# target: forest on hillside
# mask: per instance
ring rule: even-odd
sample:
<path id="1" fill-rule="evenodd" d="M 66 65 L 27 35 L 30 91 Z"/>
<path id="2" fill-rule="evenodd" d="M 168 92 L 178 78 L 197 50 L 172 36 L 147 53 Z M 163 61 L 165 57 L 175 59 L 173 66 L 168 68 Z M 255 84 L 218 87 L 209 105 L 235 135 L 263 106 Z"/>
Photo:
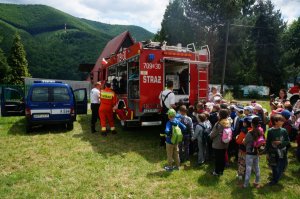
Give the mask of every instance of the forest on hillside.
<path id="1" fill-rule="evenodd" d="M 0 59 L 0 63 L 10 55 L 11 48 L 13 44 L 14 36 L 17 32 L 21 36 L 21 41 L 24 46 L 30 74 L 34 77 L 41 78 L 80 80 L 86 79 L 86 74 L 79 71 L 78 66 L 82 63 L 95 63 L 98 57 L 108 41 L 123 32 L 129 30 L 134 39 L 138 41 L 151 39 L 154 34 L 138 26 L 112 25 L 74 17 L 68 14 L 48 6 L 40 5 L 28 5 L 0 4 L 0 49 L 2 49 Z M 4 67 L 2 63 L 0 67 Z"/>

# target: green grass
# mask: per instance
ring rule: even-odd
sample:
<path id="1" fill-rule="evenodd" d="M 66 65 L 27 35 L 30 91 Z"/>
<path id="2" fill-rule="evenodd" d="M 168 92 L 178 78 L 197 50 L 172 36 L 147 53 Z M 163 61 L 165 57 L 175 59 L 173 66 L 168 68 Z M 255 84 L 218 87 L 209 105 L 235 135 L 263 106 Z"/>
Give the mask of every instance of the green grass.
<path id="1" fill-rule="evenodd" d="M 80 116 L 75 124 L 73 131 L 67 131 L 60 127 L 49 127 L 35 129 L 33 133 L 26 135 L 24 125 L 25 121 L 23 117 L 0 118 L 0 198 L 262 198 L 300 198 L 300 167 L 294 156 L 290 153 L 288 170 L 278 186 L 270 187 L 264 187 L 258 190 L 251 187 L 242 191 L 237 185 L 235 164 L 225 170 L 224 175 L 218 178 L 209 175 L 213 168 L 212 163 L 199 168 L 194 166 L 196 159 L 195 155 L 191 158 L 191 162 L 181 167 L 181 170 L 170 173 L 164 171 L 163 167 L 166 163 L 166 154 L 164 149 L 158 146 L 159 138 L 159 132 L 157 128 L 146 128 L 127 131 L 121 131 L 118 127 L 119 135 L 110 135 L 104 139 L 99 133 L 93 134 L 89 133 L 90 115 L 86 116 Z M 265 161 L 265 156 L 262 156 L 260 165 L 261 171 L 261 180 L 263 184 L 267 182 L 267 178 L 270 173 Z M 251 181 L 255 180 L 253 175 Z"/>

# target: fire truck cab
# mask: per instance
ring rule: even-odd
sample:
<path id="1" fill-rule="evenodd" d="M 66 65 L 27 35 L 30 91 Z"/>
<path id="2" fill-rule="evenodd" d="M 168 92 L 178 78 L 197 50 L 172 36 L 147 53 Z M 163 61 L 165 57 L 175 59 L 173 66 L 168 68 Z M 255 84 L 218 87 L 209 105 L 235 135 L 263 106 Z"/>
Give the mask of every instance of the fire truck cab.
<path id="1" fill-rule="evenodd" d="M 118 54 L 114 54 L 106 58 L 107 63 L 101 67 L 99 72 L 101 77 L 100 81 L 107 81 L 111 83 L 113 89 L 118 96 L 118 110 L 116 110 L 117 116 L 121 120 L 121 125 L 125 127 L 138 126 L 146 126 L 161 125 L 160 114 L 161 107 L 159 99 L 160 92 L 164 90 L 167 81 L 172 80 L 174 84 L 174 91 L 176 98 L 176 103 L 190 105 L 202 99 L 207 99 L 208 93 L 208 67 L 210 63 L 210 54 L 208 46 L 203 46 L 198 52 L 192 43 L 183 48 L 180 44 L 176 46 L 167 46 L 165 43 L 151 42 L 138 42 L 125 49 L 120 50 Z"/>

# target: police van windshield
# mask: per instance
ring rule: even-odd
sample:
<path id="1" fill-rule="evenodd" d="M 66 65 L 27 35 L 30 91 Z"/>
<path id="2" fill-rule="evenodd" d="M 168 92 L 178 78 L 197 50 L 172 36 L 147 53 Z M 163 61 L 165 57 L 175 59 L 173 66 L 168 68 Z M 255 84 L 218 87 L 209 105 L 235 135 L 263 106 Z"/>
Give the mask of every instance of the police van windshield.
<path id="1" fill-rule="evenodd" d="M 34 88 L 33 88 L 32 92 L 31 101 L 36 102 L 44 102 L 49 101 L 49 92 L 47 87 L 36 87 Z"/>
<path id="2" fill-rule="evenodd" d="M 70 96 L 66 87 L 34 87 L 32 91 L 31 101 L 34 102 L 46 102 L 50 101 L 55 102 L 63 102 L 68 101 L 70 100 Z"/>
<path id="3" fill-rule="evenodd" d="M 54 87 L 53 90 L 53 101 L 56 102 L 60 102 L 69 101 L 70 99 L 70 97 L 68 93 L 68 89 L 64 87 Z"/>

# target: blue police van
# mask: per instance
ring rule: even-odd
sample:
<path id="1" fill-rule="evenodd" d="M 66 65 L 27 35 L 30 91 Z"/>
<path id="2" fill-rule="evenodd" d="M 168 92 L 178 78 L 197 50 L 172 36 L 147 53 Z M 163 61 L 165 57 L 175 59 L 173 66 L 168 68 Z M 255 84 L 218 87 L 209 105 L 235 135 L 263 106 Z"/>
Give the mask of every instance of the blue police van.
<path id="1" fill-rule="evenodd" d="M 72 130 L 74 125 L 73 124 L 76 119 L 76 114 L 87 114 L 87 90 L 84 88 L 73 90 L 72 87 L 61 82 L 46 80 L 48 81 L 36 81 L 30 86 L 26 99 L 19 90 L 12 88 L 2 88 L 1 101 L 1 114 L 4 116 L 8 116 L 25 115 L 26 121 L 26 131 L 30 132 L 33 126 L 47 124 L 64 124 L 68 130 Z"/>

